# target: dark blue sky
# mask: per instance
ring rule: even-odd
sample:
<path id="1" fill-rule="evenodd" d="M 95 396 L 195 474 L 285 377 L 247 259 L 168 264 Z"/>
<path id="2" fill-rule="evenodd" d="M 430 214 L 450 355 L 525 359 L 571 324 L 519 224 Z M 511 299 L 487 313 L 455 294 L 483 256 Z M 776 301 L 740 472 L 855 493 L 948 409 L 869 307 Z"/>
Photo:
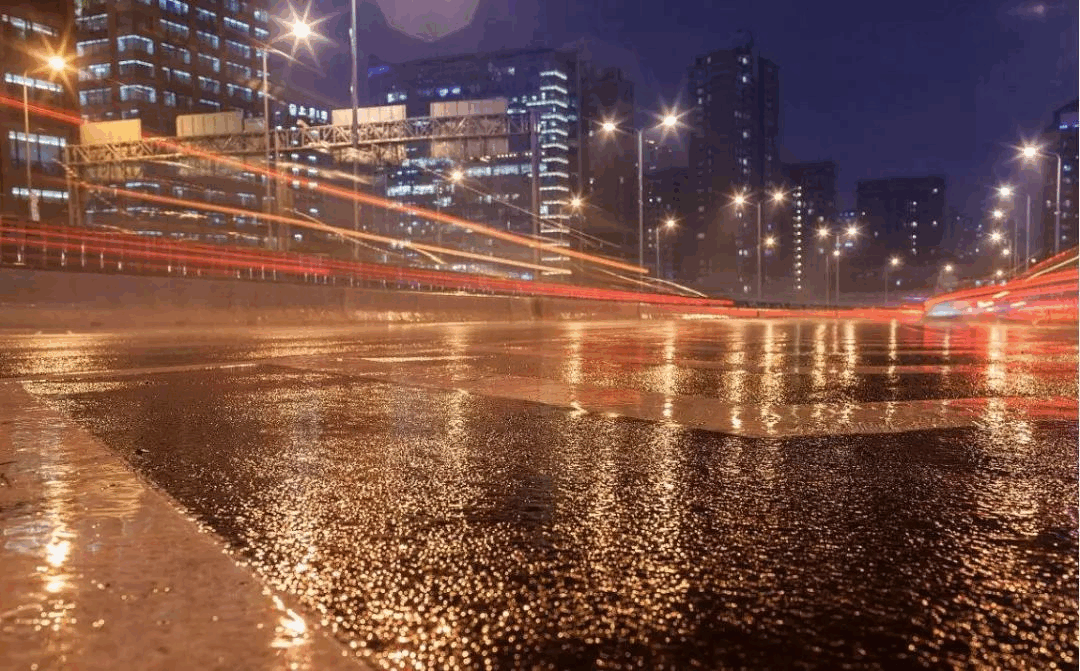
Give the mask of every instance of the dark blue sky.
<path id="1" fill-rule="evenodd" d="M 1009 145 L 1034 134 L 1049 122 L 1051 110 L 1077 96 L 1077 3 L 1073 0 L 907 0 L 903 2 L 810 2 L 794 0 L 651 2 L 646 1 L 577 3 L 572 0 L 379 0 L 378 4 L 361 2 L 361 50 L 391 61 L 470 51 L 535 45 L 560 46 L 585 36 L 596 61 L 623 67 L 638 84 L 638 105 L 647 109 L 683 97 L 686 70 L 695 56 L 726 45 L 735 29 L 751 30 L 761 51 L 781 67 L 782 145 L 798 160 L 834 159 L 839 164 L 841 205 L 852 205 L 856 179 L 934 173 L 949 177 L 949 201 L 968 214 L 977 216 L 987 188 L 996 181 L 1014 178 Z M 317 86 L 322 95 L 347 101 L 348 52 L 329 43 L 317 48 L 322 67 L 334 75 Z M 330 17 L 321 30 L 335 41 L 344 42 L 348 5 L 344 0 L 316 3 L 311 14 Z M 439 34 L 467 21 L 463 28 L 431 42 L 408 36 L 391 26 L 432 26 Z"/>

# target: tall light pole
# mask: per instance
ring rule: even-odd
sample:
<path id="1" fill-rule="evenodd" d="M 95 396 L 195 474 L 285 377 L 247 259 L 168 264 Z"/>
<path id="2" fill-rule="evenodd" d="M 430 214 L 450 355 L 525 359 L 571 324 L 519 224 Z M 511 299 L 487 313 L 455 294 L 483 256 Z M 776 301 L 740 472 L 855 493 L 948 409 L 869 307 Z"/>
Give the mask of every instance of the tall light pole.
<path id="1" fill-rule="evenodd" d="M 1036 145 L 1027 145 L 1022 150 L 1021 155 L 1026 160 L 1033 160 L 1040 156 L 1054 156 L 1056 159 L 1056 165 L 1057 169 L 1056 178 L 1055 215 L 1054 242 L 1053 250 L 1055 255 L 1059 253 L 1060 239 L 1061 190 L 1062 157 L 1059 153 L 1045 150 L 1041 147 Z M 1027 259 L 1030 260 L 1030 250 L 1027 250 Z"/>
<path id="2" fill-rule="evenodd" d="M 762 299 L 762 249 L 763 245 L 762 232 L 762 201 L 759 197 L 756 201 L 757 220 L 756 253 L 757 264 L 756 293 L 758 302 Z M 748 197 L 744 194 L 737 194 L 734 200 L 736 206 L 741 208 L 746 202 Z M 782 202 L 784 198 L 784 193 L 777 191 L 770 195 L 774 203 L 778 203 Z"/>
<path id="3" fill-rule="evenodd" d="M 825 253 L 825 271 L 824 284 L 825 290 L 826 306 L 830 305 L 830 275 L 829 271 L 830 259 L 829 261 L 830 255 L 826 246 Z M 827 228 L 822 227 L 818 229 L 816 233 L 818 238 L 823 241 L 828 238 L 829 232 Z"/>
<path id="4" fill-rule="evenodd" d="M 653 128 L 672 129 L 676 127 L 679 121 L 678 116 L 674 111 L 665 115 L 660 124 L 651 128 L 641 128 L 636 131 L 637 147 L 637 172 L 638 194 L 637 202 L 639 230 L 639 266 L 644 267 L 644 240 L 645 236 L 644 217 L 644 191 L 643 150 L 643 136 L 645 131 Z M 600 125 L 604 131 L 609 134 L 614 132 L 619 128 L 614 121 L 606 121 Z"/>
<path id="5" fill-rule="evenodd" d="M 834 302 L 839 306 L 840 286 L 840 244 L 843 236 L 854 238 L 858 235 L 858 227 L 851 225 L 845 231 L 836 231 L 835 244 L 832 255 L 835 259 L 834 270 L 836 277 L 836 284 Z M 823 240 L 829 237 L 831 231 L 827 228 L 823 227 L 817 230 L 817 234 L 818 238 Z M 829 304 L 828 295 L 829 284 L 828 271 L 828 259 L 826 256 L 826 304 Z"/>
<path id="6" fill-rule="evenodd" d="M 661 279 L 662 275 L 660 261 L 660 250 L 661 228 L 658 224 L 656 227 L 655 241 L 656 263 L 656 277 Z M 676 222 L 674 218 L 668 218 L 664 223 L 664 227 L 668 230 L 674 229 Z"/>
<path id="7" fill-rule="evenodd" d="M 268 81 L 268 55 L 271 50 L 281 54 L 268 43 L 262 43 L 261 47 L 262 53 L 262 84 L 264 131 L 264 140 L 265 160 L 267 168 L 265 179 L 264 209 L 267 214 L 273 214 L 273 190 L 278 181 L 270 173 L 272 162 L 276 164 L 276 147 L 272 147 L 271 138 L 270 95 Z M 297 18 L 292 21 L 289 32 L 295 41 L 302 42 L 307 40 L 312 34 L 312 26 L 304 20 Z M 274 248 L 273 224 L 271 218 L 267 216 L 267 246 L 269 250 Z"/>
<path id="8" fill-rule="evenodd" d="M 26 184 L 29 216 L 32 221 L 36 221 L 40 219 L 37 203 L 37 198 L 33 191 L 32 184 L 31 150 L 29 112 L 29 97 L 28 92 L 30 84 L 30 68 L 23 71 L 22 83 L 23 93 L 24 129 L 24 156 L 26 171 Z M 64 58 L 55 54 L 47 59 L 46 64 L 49 70 L 54 74 L 62 71 L 66 68 L 67 64 Z"/>
<path id="9" fill-rule="evenodd" d="M 890 278 L 889 276 L 890 268 L 897 268 L 901 263 L 900 257 L 895 257 L 890 258 L 888 263 L 885 267 L 885 304 L 888 305 L 888 300 L 890 285 Z"/>
<path id="10" fill-rule="evenodd" d="M 357 196 L 358 184 L 358 91 L 359 83 L 357 41 L 357 0 L 350 0 L 350 46 L 352 75 L 350 84 L 352 113 L 351 118 L 351 142 L 353 154 L 352 172 L 353 204 L 353 223 L 354 231 L 359 231 L 359 200 Z M 354 244 L 354 259 L 359 259 L 359 245 Z"/>

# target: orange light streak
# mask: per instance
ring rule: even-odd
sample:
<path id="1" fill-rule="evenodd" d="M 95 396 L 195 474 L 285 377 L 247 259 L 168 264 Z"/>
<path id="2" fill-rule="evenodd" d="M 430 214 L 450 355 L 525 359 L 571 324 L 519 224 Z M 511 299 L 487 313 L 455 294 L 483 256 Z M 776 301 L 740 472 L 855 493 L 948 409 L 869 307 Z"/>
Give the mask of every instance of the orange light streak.
<path id="1" fill-rule="evenodd" d="M 152 202 L 196 209 L 200 209 L 241 216 L 254 216 L 303 228 L 392 245 L 493 263 L 499 265 L 509 265 L 558 274 L 570 274 L 569 270 L 498 257 L 495 257 L 388 237 L 370 233 L 343 229 L 312 221 L 284 216 L 253 212 L 245 209 L 140 192 L 81 181 L 81 185 L 90 190 L 106 192 L 114 195 Z"/>

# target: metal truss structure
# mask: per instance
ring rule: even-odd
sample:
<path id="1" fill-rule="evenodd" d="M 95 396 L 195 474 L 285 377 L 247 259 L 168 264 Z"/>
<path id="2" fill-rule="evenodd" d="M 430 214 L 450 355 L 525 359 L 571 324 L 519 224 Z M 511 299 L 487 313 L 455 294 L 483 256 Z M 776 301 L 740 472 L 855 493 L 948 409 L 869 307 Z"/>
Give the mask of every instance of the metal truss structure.
<path id="1" fill-rule="evenodd" d="M 69 168 L 91 167 L 149 161 L 177 160 L 205 154 L 236 156 L 265 156 L 269 151 L 317 151 L 330 154 L 339 160 L 351 157 L 353 142 L 351 125 L 327 125 L 302 128 L 272 129 L 269 135 L 270 149 L 266 145 L 266 133 L 262 130 L 247 131 L 228 135 L 148 138 L 135 142 L 66 146 L 66 163 Z M 499 115 L 413 118 L 394 121 L 360 123 L 357 130 L 357 143 L 364 161 L 378 164 L 398 160 L 404 153 L 404 147 L 412 142 L 439 141 L 495 140 L 515 136 L 529 136 L 532 131 L 529 115 Z"/>

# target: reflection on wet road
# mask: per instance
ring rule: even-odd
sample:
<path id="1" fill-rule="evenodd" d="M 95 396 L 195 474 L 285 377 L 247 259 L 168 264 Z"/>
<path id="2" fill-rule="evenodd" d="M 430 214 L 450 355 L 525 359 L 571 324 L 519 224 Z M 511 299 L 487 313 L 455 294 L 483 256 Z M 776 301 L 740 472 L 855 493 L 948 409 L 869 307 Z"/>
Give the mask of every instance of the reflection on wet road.
<path id="1" fill-rule="evenodd" d="M 268 582 L 291 593 L 344 642 L 390 668 L 646 668 L 981 666 L 996 668 L 1075 668 L 1077 663 L 1077 343 L 1075 331 L 998 326 L 928 326 L 879 323 L 734 321 L 710 323 L 559 324 L 222 333 L 183 339 L 75 337 L 24 338 L 0 344 L 0 370 L 75 418 L 239 550 Z"/>

